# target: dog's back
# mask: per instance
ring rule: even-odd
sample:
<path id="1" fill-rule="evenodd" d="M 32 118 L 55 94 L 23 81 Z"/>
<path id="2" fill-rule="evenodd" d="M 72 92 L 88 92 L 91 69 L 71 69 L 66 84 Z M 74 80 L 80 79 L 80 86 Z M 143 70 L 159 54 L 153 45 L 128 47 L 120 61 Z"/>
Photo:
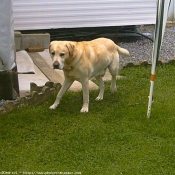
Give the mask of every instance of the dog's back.
<path id="1" fill-rule="evenodd" d="M 100 45 L 106 46 L 104 47 L 110 52 L 114 52 L 115 50 L 119 52 L 119 54 L 123 55 L 128 56 L 130 55 L 128 50 L 125 49 L 120 47 L 114 43 L 111 39 L 105 38 L 97 38 L 99 39 L 95 39 L 93 40 L 88 42 L 91 46 L 100 47 Z"/>

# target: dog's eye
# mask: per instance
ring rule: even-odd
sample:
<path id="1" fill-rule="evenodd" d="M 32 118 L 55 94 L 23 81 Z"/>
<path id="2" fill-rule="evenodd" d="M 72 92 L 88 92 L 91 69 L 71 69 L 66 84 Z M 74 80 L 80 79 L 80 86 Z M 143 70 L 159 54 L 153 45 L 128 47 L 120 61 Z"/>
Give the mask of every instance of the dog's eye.
<path id="1" fill-rule="evenodd" d="M 60 53 L 60 57 L 64 57 L 65 53 Z"/>
<path id="2" fill-rule="evenodd" d="M 55 55 L 55 51 L 51 52 L 52 55 L 54 56 Z"/>

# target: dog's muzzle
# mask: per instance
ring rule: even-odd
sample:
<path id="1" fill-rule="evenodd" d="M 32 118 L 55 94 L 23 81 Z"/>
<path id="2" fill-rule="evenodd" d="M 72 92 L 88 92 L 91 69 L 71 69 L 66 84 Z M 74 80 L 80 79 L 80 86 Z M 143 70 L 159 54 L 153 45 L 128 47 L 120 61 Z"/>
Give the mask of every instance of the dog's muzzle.
<path id="1" fill-rule="evenodd" d="M 57 61 L 56 60 L 53 64 L 53 69 L 59 69 L 60 63 Z"/>

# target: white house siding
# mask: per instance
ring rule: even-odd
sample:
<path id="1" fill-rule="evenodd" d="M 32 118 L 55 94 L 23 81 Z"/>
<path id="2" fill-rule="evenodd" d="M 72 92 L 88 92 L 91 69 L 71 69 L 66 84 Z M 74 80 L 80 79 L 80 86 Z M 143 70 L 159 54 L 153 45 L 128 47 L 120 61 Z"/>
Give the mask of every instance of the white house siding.
<path id="1" fill-rule="evenodd" d="M 171 21 L 175 21 L 175 0 L 171 0 L 171 2 L 168 15 L 168 20 Z"/>
<path id="2" fill-rule="evenodd" d="M 64 28 L 92 27 L 109 26 L 117 26 L 132 25 L 151 24 L 155 24 L 156 12 L 156 0 L 94 0 L 13 0 L 14 14 L 14 20 L 15 30 L 28 30 L 41 29 Z"/>

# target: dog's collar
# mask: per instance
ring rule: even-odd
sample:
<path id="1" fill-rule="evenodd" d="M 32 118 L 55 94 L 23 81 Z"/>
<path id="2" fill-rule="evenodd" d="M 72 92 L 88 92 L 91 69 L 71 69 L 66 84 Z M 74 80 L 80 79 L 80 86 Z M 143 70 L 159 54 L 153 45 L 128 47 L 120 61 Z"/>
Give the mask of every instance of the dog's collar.
<path id="1" fill-rule="evenodd" d="M 71 66 L 67 66 L 62 69 L 64 70 L 72 70 L 74 68 Z"/>

